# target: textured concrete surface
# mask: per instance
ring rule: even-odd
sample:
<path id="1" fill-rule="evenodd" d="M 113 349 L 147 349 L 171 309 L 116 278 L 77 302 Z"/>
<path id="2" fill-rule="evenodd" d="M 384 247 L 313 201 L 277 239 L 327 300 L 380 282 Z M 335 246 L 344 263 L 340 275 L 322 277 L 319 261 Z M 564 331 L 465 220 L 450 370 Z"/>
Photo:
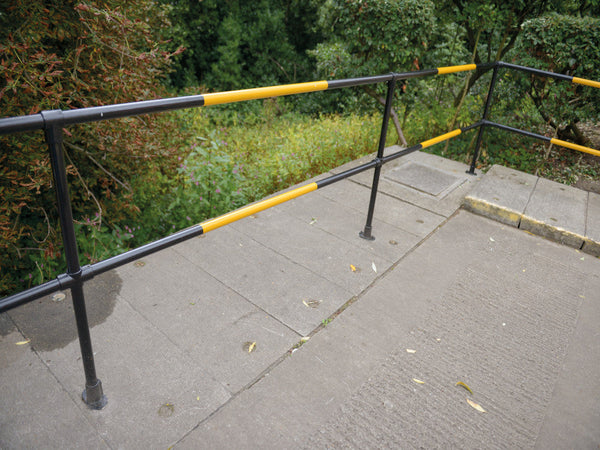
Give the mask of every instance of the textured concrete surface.
<path id="1" fill-rule="evenodd" d="M 464 207 L 469 210 L 506 224 L 518 227 L 525 209 L 536 186 L 538 177 L 497 165 L 494 165 L 488 172 L 485 177 L 465 198 Z"/>
<path id="2" fill-rule="evenodd" d="M 584 339 L 597 337 L 599 328 L 591 322 L 600 318 L 596 310 L 583 322 L 577 319 L 588 297 L 597 309 L 600 261 L 591 258 L 582 260 L 576 251 L 463 212 L 449 221 L 429 239 L 400 262 L 341 315 L 253 387 L 233 399 L 210 420 L 205 421 L 179 444 L 180 448 L 193 448 L 201 442 L 213 448 L 430 448 L 434 447 L 475 448 L 533 447 L 540 438 L 539 432 L 557 389 L 572 393 L 585 391 L 595 399 L 600 393 L 598 378 L 586 372 L 577 375 L 578 386 L 571 385 L 565 376 L 576 367 L 563 365 L 571 349 L 578 345 L 570 340 L 575 328 Z M 560 422 L 571 433 L 570 444 L 574 449 L 600 444 L 600 415 L 594 402 L 587 402 L 585 421 Z M 557 429 L 549 426 L 543 438 L 552 443 Z M 487 413 L 479 413 L 466 402 L 467 397 L 482 406 Z M 587 365 L 597 375 L 600 366 L 596 358 Z M 457 384 L 460 380 L 471 387 L 473 395 Z M 564 385 L 556 385 L 562 376 Z M 578 400 L 568 399 L 571 406 Z"/>
<path id="3" fill-rule="evenodd" d="M 520 228 L 576 248 L 582 248 L 585 234 L 588 192 L 544 179 L 540 178 L 528 203 L 521 221 Z"/>
<path id="4" fill-rule="evenodd" d="M 586 235 L 583 249 L 588 253 L 600 257 L 600 194 L 589 192 L 588 203 L 586 227 Z"/>
<path id="5" fill-rule="evenodd" d="M 500 166 L 493 166 L 473 190 L 465 196 L 464 206 L 467 210 L 522 229 L 529 232 L 578 249 L 595 256 L 600 256 L 600 234 L 598 227 L 600 216 L 600 201 L 597 194 L 537 177 Z"/>
<path id="6" fill-rule="evenodd" d="M 89 411 L 80 398 L 84 380 L 78 341 L 74 338 L 69 295 L 59 303 L 45 298 L 0 316 L 0 448 L 282 448 L 481 447 L 597 448 L 600 443 L 600 376 L 599 322 L 600 260 L 578 251 L 458 209 L 469 191 L 494 176 L 466 176 L 466 166 L 418 152 L 384 167 L 373 223 L 374 242 L 360 239 L 368 205 L 371 173 L 362 174 L 107 273 L 89 282 L 86 291 L 98 375 L 109 401 L 103 411 Z M 587 203 L 586 227 L 594 237 L 598 202 L 596 197 Z M 415 171 L 436 176 L 430 184 L 409 180 Z M 467 397 L 487 410 L 482 414 L 466 402 Z M 471 387 L 473 395 L 455 383 L 459 380 Z"/>

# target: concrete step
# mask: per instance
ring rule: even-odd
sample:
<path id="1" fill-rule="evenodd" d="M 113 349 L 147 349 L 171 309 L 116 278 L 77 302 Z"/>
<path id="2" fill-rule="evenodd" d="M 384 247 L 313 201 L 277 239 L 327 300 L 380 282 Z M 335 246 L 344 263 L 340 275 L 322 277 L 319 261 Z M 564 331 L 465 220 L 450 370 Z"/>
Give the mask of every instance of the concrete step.
<path id="1" fill-rule="evenodd" d="M 470 211 L 526 231 L 575 248 L 595 256 L 600 256 L 600 194 L 586 191 L 498 165 L 494 165 L 464 199 L 464 207 Z"/>

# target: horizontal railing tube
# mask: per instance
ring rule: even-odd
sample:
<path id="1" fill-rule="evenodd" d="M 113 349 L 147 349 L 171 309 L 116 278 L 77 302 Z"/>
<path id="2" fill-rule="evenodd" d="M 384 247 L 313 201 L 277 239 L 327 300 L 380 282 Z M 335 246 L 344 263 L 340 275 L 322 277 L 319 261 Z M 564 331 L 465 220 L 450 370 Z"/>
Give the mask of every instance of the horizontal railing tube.
<path id="1" fill-rule="evenodd" d="M 339 88 L 387 82 L 393 79 L 405 79 L 477 69 L 488 69 L 487 65 L 478 65 L 452 66 L 393 74 L 327 81 L 320 81 L 247 89 L 243 90 L 201 94 L 181 97 L 149 100 L 111 105 L 99 106 L 63 111 L 63 124 L 68 125 L 93 122 L 179 109 L 237 102 L 242 101 L 302 93 L 307 93 Z M 11 133 L 43 129 L 44 121 L 40 114 L 0 119 L 0 135 Z"/>
<path id="2" fill-rule="evenodd" d="M 559 146 L 594 155 L 600 157 L 600 150 L 592 149 L 592 148 L 572 143 L 555 138 L 551 138 L 546 136 L 497 123 L 485 120 L 485 125 L 514 133 L 523 135 L 532 138 L 552 143 Z"/>
<path id="3" fill-rule="evenodd" d="M 39 285 L 25 290 L 13 295 L 0 299 L 0 313 L 2 313 L 19 306 L 46 296 L 62 288 L 61 284 L 58 279 L 55 279 Z"/>
<path id="4" fill-rule="evenodd" d="M 546 77 L 550 77 L 554 78 L 568 81 L 572 81 L 572 76 L 557 73 L 528 67 L 504 62 L 498 62 L 497 64 L 498 68 L 506 68 L 520 71 Z"/>

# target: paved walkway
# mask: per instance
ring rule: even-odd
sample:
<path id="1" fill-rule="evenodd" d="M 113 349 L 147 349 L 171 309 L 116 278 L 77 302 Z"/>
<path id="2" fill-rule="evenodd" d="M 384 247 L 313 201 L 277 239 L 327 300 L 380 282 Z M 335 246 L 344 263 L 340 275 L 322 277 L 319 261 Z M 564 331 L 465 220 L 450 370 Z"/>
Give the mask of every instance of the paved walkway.
<path id="1" fill-rule="evenodd" d="M 415 153 L 384 167 L 373 225 L 374 242 L 357 238 L 366 217 L 371 173 L 359 175 L 95 278 L 86 287 L 97 370 L 109 402 L 103 411 L 89 411 L 82 402 L 83 373 L 69 298 L 61 302 L 44 299 L 0 315 L 0 448 L 435 448 L 598 448 L 600 438 L 600 260 L 590 255 L 598 242 L 598 196 L 575 193 L 586 200 L 582 219 L 567 211 L 571 202 L 542 180 L 496 167 L 484 176 L 469 176 L 464 165 L 423 153 Z M 543 234 L 571 245 L 563 245 L 532 234 L 553 229 L 561 232 Z M 528 196 L 515 189 L 514 180 L 524 180 Z M 460 209 L 465 199 L 469 208 L 494 220 Z M 583 230 L 562 220 L 584 221 Z M 527 227 L 528 221 L 547 223 L 544 227 Z M 540 203 L 553 209 L 548 218 Z M 539 200 L 551 191 L 552 202 Z M 512 201 L 527 197 L 517 208 Z M 560 193 L 573 189 L 558 185 Z"/>

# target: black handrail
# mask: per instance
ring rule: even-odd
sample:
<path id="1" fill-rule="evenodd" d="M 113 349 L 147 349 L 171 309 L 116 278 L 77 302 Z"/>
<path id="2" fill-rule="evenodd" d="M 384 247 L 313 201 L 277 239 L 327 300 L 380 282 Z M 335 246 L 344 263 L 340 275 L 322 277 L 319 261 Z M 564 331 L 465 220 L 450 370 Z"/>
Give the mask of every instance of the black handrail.
<path id="1" fill-rule="evenodd" d="M 95 276 L 263 210 L 373 168 L 374 173 L 367 219 L 364 229 L 359 233 L 361 237 L 372 240 L 372 222 L 380 174 L 382 165 L 400 157 L 457 136 L 462 133 L 479 128 L 476 147 L 469 172 L 473 175 L 485 128 L 489 126 L 539 139 L 600 156 L 600 151 L 488 121 L 498 69 L 503 68 L 518 70 L 600 88 L 600 82 L 530 68 L 502 62 L 483 64 L 473 64 L 357 78 L 303 83 L 188 96 L 69 110 L 44 111 L 38 114 L 0 119 L 0 135 L 44 129 L 54 175 L 61 228 L 67 263 L 67 272 L 50 281 L 10 296 L 0 299 L 0 313 L 40 298 L 58 290 L 71 289 L 86 380 L 82 398 L 90 408 L 101 409 L 108 403 L 96 373 L 82 284 Z M 63 128 L 69 125 L 92 122 L 179 109 L 243 101 L 271 97 L 343 88 L 385 82 L 388 88 L 376 158 L 369 162 L 313 183 L 308 184 L 198 224 L 124 253 L 90 265 L 80 266 L 63 154 Z M 384 152 L 388 125 L 396 81 L 412 78 L 474 70 L 486 71 L 492 69 L 493 73 L 486 101 L 482 119 L 474 124 L 457 129 L 386 156 Z"/>

